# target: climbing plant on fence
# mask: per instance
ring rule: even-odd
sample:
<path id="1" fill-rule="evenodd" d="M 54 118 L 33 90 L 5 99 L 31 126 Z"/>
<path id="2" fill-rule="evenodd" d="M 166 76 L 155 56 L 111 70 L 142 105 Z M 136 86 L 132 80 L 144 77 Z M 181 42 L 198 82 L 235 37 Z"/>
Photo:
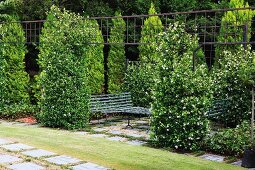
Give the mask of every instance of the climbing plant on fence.
<path id="1" fill-rule="evenodd" d="M 29 96 L 27 91 L 27 87 L 29 79 L 28 75 L 25 71 L 25 67 L 24 60 L 26 52 L 26 48 L 23 42 L 25 42 L 25 37 L 22 26 L 18 23 L 14 22 L 16 20 L 9 20 L 9 21 L 0 25 L 0 68 L 0 116 L 5 115 L 9 116 L 15 113 L 19 112 L 19 113 L 27 111 L 29 102 Z"/>
<path id="2" fill-rule="evenodd" d="M 125 71 L 125 58 L 126 60 L 125 53 L 125 45 L 123 44 L 125 40 L 125 36 L 124 36 L 126 29 L 126 24 L 123 18 L 113 18 L 112 20 L 113 26 L 111 29 L 109 42 L 111 43 L 108 59 L 108 78 L 109 82 L 108 85 L 108 89 L 110 93 L 118 93 L 122 91 L 124 81 Z M 116 11 L 116 16 L 121 16 L 121 14 L 117 12 Z"/>
<path id="3" fill-rule="evenodd" d="M 208 121 L 205 115 L 205 113 L 211 102 L 211 92 L 210 87 L 212 83 L 210 78 L 208 75 L 208 70 L 205 62 L 198 63 L 194 72 L 192 69 L 192 58 L 194 49 L 198 47 L 198 38 L 187 33 L 184 29 L 184 25 L 173 24 L 165 32 L 160 34 L 160 43 L 157 50 L 160 52 L 160 61 L 157 67 L 158 75 L 156 81 L 155 91 L 152 112 L 152 120 L 151 124 L 153 135 L 152 133 L 152 138 L 160 145 L 171 147 L 175 147 L 176 149 L 195 150 L 200 148 L 200 143 L 206 135 L 208 130 Z"/>
<path id="4" fill-rule="evenodd" d="M 63 12 L 55 6 L 53 6 L 48 14 L 40 40 L 40 44 L 39 48 L 40 52 L 38 61 L 41 68 L 41 72 L 38 81 L 41 90 L 40 101 L 40 107 L 41 111 L 38 116 L 40 122 L 47 126 L 54 127 L 61 127 L 70 129 L 77 128 L 81 128 L 86 126 L 89 118 L 89 89 L 87 85 L 88 83 L 86 63 L 86 51 L 88 48 L 87 40 L 88 42 L 89 29 L 87 20 L 82 20 L 82 17 L 64 10 Z"/>

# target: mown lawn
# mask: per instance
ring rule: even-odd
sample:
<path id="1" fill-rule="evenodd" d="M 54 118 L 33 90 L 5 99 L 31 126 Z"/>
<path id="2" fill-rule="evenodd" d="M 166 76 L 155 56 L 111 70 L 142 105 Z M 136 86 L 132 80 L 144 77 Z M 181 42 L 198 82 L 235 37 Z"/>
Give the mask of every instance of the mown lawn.
<path id="1" fill-rule="evenodd" d="M 6 125 L 0 124 L 0 137 L 14 140 L 40 148 L 56 152 L 55 153 L 69 155 L 84 160 L 99 164 L 106 167 L 117 169 L 129 170 L 133 169 L 142 170 L 149 170 L 153 169 L 164 170 L 214 170 L 232 170 L 243 169 L 238 167 L 222 163 L 218 163 L 204 160 L 195 157 L 178 154 L 158 149 L 141 146 L 133 146 L 123 143 L 108 140 L 101 138 L 92 138 L 88 136 L 77 135 L 68 131 L 43 128 L 39 128 L 23 127 L 11 125 Z"/>

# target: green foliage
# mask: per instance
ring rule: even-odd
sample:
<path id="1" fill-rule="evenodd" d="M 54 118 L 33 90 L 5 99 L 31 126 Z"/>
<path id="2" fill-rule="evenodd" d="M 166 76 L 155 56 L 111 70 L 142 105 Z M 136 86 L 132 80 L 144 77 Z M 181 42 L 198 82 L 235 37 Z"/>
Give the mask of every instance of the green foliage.
<path id="1" fill-rule="evenodd" d="M 27 91 L 27 87 L 29 78 L 25 70 L 24 60 L 26 52 L 26 48 L 24 44 L 25 38 L 24 33 L 22 27 L 19 23 L 15 23 L 13 19 L 12 21 L 0 25 L 0 85 L 0 115 L 12 115 L 18 112 L 25 112 L 24 106 L 27 107 L 29 103 L 29 97 Z"/>
<path id="2" fill-rule="evenodd" d="M 206 64 L 201 62 L 197 64 L 195 72 L 192 69 L 192 58 L 194 49 L 198 47 L 198 38 L 185 32 L 183 25 L 174 24 L 168 28 L 166 32 L 161 34 L 160 43 L 158 49 L 160 53 L 160 62 L 157 66 L 158 76 L 156 80 L 154 99 L 152 111 L 153 110 L 151 128 L 152 126 L 152 138 L 159 144 L 165 146 L 175 147 L 176 149 L 195 150 L 200 148 L 200 143 L 208 132 L 208 121 L 205 116 L 206 111 L 210 105 L 211 101 L 211 92 L 210 87 L 212 82 L 208 74 L 208 70 Z"/>
<path id="3" fill-rule="evenodd" d="M 141 33 L 141 37 L 140 41 L 141 45 L 139 47 L 139 55 L 140 61 L 147 63 L 151 63 L 158 62 L 158 54 L 156 50 L 158 41 L 158 34 L 163 31 L 163 26 L 161 21 L 159 17 L 157 16 L 151 16 L 145 20 L 142 29 Z M 156 14 L 156 11 L 154 6 L 152 2 L 149 12 L 150 15 Z"/>
<path id="4" fill-rule="evenodd" d="M 19 8 L 21 4 L 21 0 L 2 0 L 4 1 L 0 1 L 0 21 L 12 21 L 14 17 L 15 18 L 18 18 Z"/>
<path id="5" fill-rule="evenodd" d="M 125 48 L 124 44 L 125 38 L 126 25 L 124 20 L 122 19 L 124 18 L 115 18 L 113 19 L 112 20 L 113 26 L 111 29 L 111 36 L 109 40 L 110 43 L 114 43 L 110 46 L 110 49 L 108 59 L 108 75 L 109 83 L 108 91 L 111 93 L 117 93 L 121 92 L 124 81 L 125 71 L 125 58 L 126 60 L 125 53 Z M 121 15 L 122 14 L 116 13 L 116 16 L 120 17 Z"/>
<path id="6" fill-rule="evenodd" d="M 93 20 L 88 20 L 88 29 L 90 29 L 89 34 L 89 41 L 92 43 L 94 42 L 95 44 L 90 44 L 87 49 L 86 52 L 85 57 L 86 55 L 86 61 L 85 68 L 87 68 L 88 78 L 88 85 L 90 89 L 92 94 L 100 94 L 103 92 L 104 78 L 104 58 L 103 47 L 104 49 L 103 41 L 104 43 L 103 37 L 98 25 L 97 21 Z"/>
<path id="7" fill-rule="evenodd" d="M 204 149 L 217 153 L 227 155 L 243 156 L 242 155 L 245 149 L 247 149 L 250 145 L 250 124 L 247 122 L 243 122 L 243 123 L 235 128 L 231 129 L 225 129 L 221 131 L 215 133 L 207 137 L 204 142 Z"/>
<path id="8" fill-rule="evenodd" d="M 234 127 L 239 124 L 244 120 L 248 120 L 250 118 L 249 114 L 250 110 L 251 96 L 250 92 L 251 90 L 251 82 L 254 76 L 254 63 L 253 61 L 255 57 L 255 53 L 250 51 L 250 49 L 246 51 L 241 47 L 240 50 L 236 52 L 230 51 L 224 51 L 222 55 L 224 59 L 220 60 L 221 69 L 213 68 L 212 76 L 214 80 L 214 98 L 218 99 L 229 99 L 229 104 L 226 113 L 219 118 L 219 120 L 223 121 L 229 126 Z"/>
<path id="9" fill-rule="evenodd" d="M 217 41 L 222 43 L 231 42 L 243 42 L 246 35 L 247 39 L 246 42 L 249 42 L 251 37 L 251 27 L 252 19 L 254 15 L 254 11 L 247 9 L 248 10 L 243 10 L 227 11 L 222 18 L 221 22 L 221 26 L 219 36 L 217 37 Z M 222 52 L 225 50 L 234 50 L 238 51 L 241 47 L 241 45 L 223 46 L 221 45 L 216 47 L 216 57 L 215 61 L 217 65 L 218 63 L 220 58 L 222 58 Z M 229 8 L 246 8 L 250 6 L 247 2 L 246 4 L 244 0 L 231 0 L 229 3 Z M 245 33 L 246 28 L 247 29 L 247 33 Z"/>
<path id="10" fill-rule="evenodd" d="M 134 65 L 130 67 L 127 76 L 128 89 L 131 93 L 134 104 L 138 106 L 150 107 L 152 100 L 152 92 L 154 84 L 155 74 L 154 75 L 155 69 L 155 64 L 159 62 L 159 55 L 156 49 L 159 42 L 158 34 L 163 31 L 163 26 L 161 21 L 158 16 L 149 16 L 144 22 L 141 33 L 141 37 L 140 41 L 141 45 L 139 47 L 139 53 L 140 65 Z M 156 10 L 152 2 L 149 11 L 150 15 L 156 14 Z"/>
<path id="11" fill-rule="evenodd" d="M 130 64 L 129 63 L 128 70 L 126 75 L 126 79 L 127 85 L 126 83 L 127 91 L 129 91 L 130 92 L 132 97 L 132 101 L 135 106 L 145 107 L 146 108 L 150 108 L 152 100 L 152 92 L 154 83 L 155 83 L 153 78 L 154 76 L 154 72 L 151 68 L 149 69 L 146 64 L 138 63 L 140 64 L 134 63 Z"/>
<path id="12" fill-rule="evenodd" d="M 89 118 L 89 89 L 87 85 L 88 80 L 87 77 L 87 69 L 85 66 L 87 61 L 86 52 L 88 48 L 88 44 L 87 44 L 89 33 L 89 22 L 78 15 L 65 11 L 61 12 L 57 7 L 53 6 L 47 17 L 47 21 L 45 24 L 40 37 L 40 44 L 39 48 L 40 52 L 38 61 L 41 68 L 41 72 L 38 78 L 38 83 L 40 87 L 40 106 L 41 112 L 37 115 L 40 122 L 47 126 L 54 127 L 61 127 L 69 129 L 78 128 L 82 128 L 86 126 Z"/>

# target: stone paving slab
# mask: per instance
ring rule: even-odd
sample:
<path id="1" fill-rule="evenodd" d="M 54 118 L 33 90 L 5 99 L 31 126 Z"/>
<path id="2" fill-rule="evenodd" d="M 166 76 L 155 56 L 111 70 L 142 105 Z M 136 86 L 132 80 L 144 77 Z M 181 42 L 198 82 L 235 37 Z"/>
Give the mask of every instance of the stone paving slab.
<path id="1" fill-rule="evenodd" d="M 142 135 L 133 133 L 129 133 L 125 135 L 129 136 L 134 137 L 136 138 L 140 138 L 145 136 Z"/>
<path id="2" fill-rule="evenodd" d="M 95 130 L 93 131 L 100 132 L 107 131 L 107 129 L 103 128 L 96 128 L 92 130 Z"/>
<path id="3" fill-rule="evenodd" d="M 119 135 L 123 133 L 122 132 L 117 130 L 112 130 L 108 132 L 115 135 Z"/>
<path id="4" fill-rule="evenodd" d="M 8 166 L 9 169 L 16 170 L 44 170 L 45 168 L 41 166 L 31 162 L 27 162 L 23 163 L 15 164 Z"/>
<path id="5" fill-rule="evenodd" d="M 138 120 L 139 121 L 135 121 L 135 123 L 140 124 L 148 124 L 148 121 Z"/>
<path id="6" fill-rule="evenodd" d="M 199 157 L 207 160 L 209 160 L 219 162 L 223 162 L 224 161 L 224 157 L 222 156 L 210 154 L 205 154 Z"/>
<path id="7" fill-rule="evenodd" d="M 241 166 L 242 162 L 240 159 L 239 161 L 238 161 L 231 163 L 232 165 Z"/>
<path id="8" fill-rule="evenodd" d="M 56 155 L 56 153 L 50 152 L 45 150 L 39 149 L 38 150 L 34 150 L 22 152 L 22 154 L 27 155 L 25 156 L 35 157 L 33 158 L 47 157 Z"/>
<path id="9" fill-rule="evenodd" d="M 117 137 L 109 137 L 105 139 L 107 139 L 113 141 L 127 141 L 129 139 L 125 138 L 116 136 Z"/>
<path id="10" fill-rule="evenodd" d="M 13 151 L 19 151 L 31 149 L 34 149 L 34 147 L 27 145 L 19 143 L 15 144 L 12 144 L 0 146 L 1 147 L 8 150 Z"/>
<path id="11" fill-rule="evenodd" d="M 0 164 L 7 163 L 12 163 L 17 162 L 23 160 L 19 158 L 14 156 L 4 154 L 0 154 Z"/>
<path id="12" fill-rule="evenodd" d="M 82 164 L 75 166 L 72 167 L 72 170 L 108 170 L 108 169 L 102 166 L 96 165 L 98 164 L 90 163 L 84 163 L 86 164 Z"/>
<path id="13" fill-rule="evenodd" d="M 130 141 L 125 142 L 131 145 L 138 146 L 140 146 L 146 144 L 146 142 L 141 141 L 137 140 L 134 140 Z"/>
<path id="14" fill-rule="evenodd" d="M 0 139 L 0 145 L 4 145 L 7 144 L 12 143 L 12 142 L 4 139 Z"/>
<path id="15" fill-rule="evenodd" d="M 64 165 L 73 164 L 81 162 L 81 160 L 67 156 L 63 155 L 59 156 L 57 156 L 44 159 L 45 160 L 51 163 L 53 163 L 59 165 Z"/>
<path id="16" fill-rule="evenodd" d="M 107 137 L 107 135 L 103 134 L 92 134 L 89 136 L 96 137 Z"/>
<path id="17" fill-rule="evenodd" d="M 81 135 L 88 135 L 89 133 L 90 132 L 80 131 L 78 132 L 74 132 L 74 134 Z"/>

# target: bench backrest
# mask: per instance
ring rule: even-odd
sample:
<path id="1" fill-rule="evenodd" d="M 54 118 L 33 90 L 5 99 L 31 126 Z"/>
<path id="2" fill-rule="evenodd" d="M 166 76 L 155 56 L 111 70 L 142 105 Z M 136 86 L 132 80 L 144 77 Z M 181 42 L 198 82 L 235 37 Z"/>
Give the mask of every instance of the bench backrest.
<path id="1" fill-rule="evenodd" d="M 216 117 L 222 115 L 224 115 L 226 113 L 228 105 L 229 105 L 229 103 L 228 99 L 222 99 L 220 100 L 214 100 L 213 103 L 212 107 L 209 109 L 208 113 L 208 117 Z"/>
<path id="2" fill-rule="evenodd" d="M 112 94 L 96 95 L 92 95 L 90 104 L 92 113 L 100 112 L 104 113 L 106 112 L 110 113 L 119 112 L 132 106 L 131 94 L 127 92 L 128 93 Z"/>

